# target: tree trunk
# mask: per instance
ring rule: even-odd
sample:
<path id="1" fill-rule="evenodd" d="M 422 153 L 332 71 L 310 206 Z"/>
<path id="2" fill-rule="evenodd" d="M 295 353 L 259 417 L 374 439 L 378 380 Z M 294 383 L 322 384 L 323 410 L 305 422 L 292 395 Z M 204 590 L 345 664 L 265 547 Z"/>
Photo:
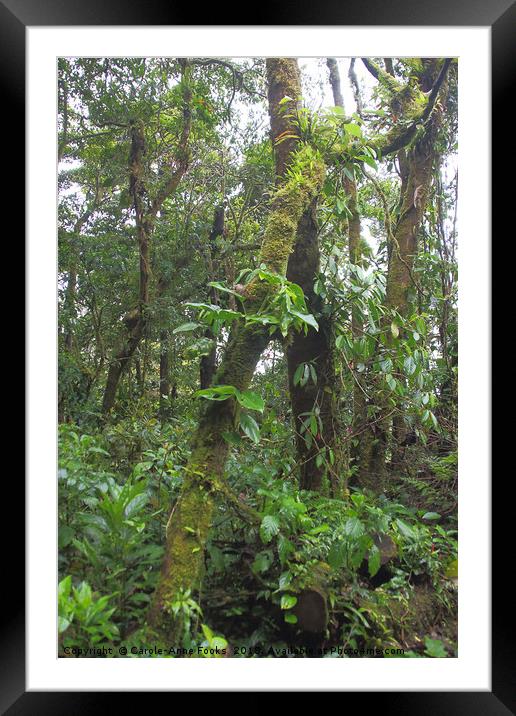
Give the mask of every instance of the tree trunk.
<path id="1" fill-rule="evenodd" d="M 216 257 L 217 253 L 216 238 L 224 234 L 224 209 L 222 206 L 215 209 L 212 229 L 209 236 L 208 249 L 208 274 L 213 282 L 216 278 Z M 209 354 L 201 357 L 200 366 L 200 389 L 208 388 L 211 384 L 216 370 L 216 349 L 215 336 L 211 330 L 207 329 L 205 333 L 205 337 L 211 339 L 214 343 L 213 347 Z M 219 298 L 217 289 L 210 286 L 208 296 L 211 303 L 215 305 L 219 304 Z"/>
<path id="2" fill-rule="evenodd" d="M 182 590 L 196 588 L 201 577 L 206 542 L 212 519 L 216 494 L 224 492 L 224 473 L 229 447 L 222 435 L 235 428 L 239 406 L 233 398 L 223 401 L 208 401 L 201 418 L 193 442 L 192 453 L 185 470 L 186 477 L 179 499 L 171 513 L 167 527 L 167 541 L 161 574 L 149 614 L 149 624 L 169 638 L 177 634 L 178 625 L 170 613 L 170 604 Z M 317 159 L 304 177 L 286 181 L 275 193 L 265 232 L 259 259 L 271 271 L 285 276 L 288 259 L 295 242 L 298 224 L 304 212 L 321 190 L 324 174 L 324 165 Z M 225 384 L 234 386 L 242 391 L 248 387 L 260 356 L 270 339 L 267 328 L 254 324 L 247 326 L 241 323 L 236 325 L 222 361 L 214 380 L 215 385 Z M 296 59 L 267 59 L 267 74 L 270 93 L 276 96 L 276 110 L 283 96 L 278 90 L 278 78 L 289 77 L 291 81 L 289 97 L 299 97 L 299 72 Z M 269 284 L 255 281 L 247 286 L 247 310 L 257 310 L 272 290 Z"/>
<path id="3" fill-rule="evenodd" d="M 161 422 L 166 421 L 170 414 L 170 406 L 171 390 L 170 379 L 169 356 L 169 334 L 167 330 L 160 331 L 160 364 L 159 389 L 160 393 L 159 402 L 159 415 Z"/>
<path id="4" fill-rule="evenodd" d="M 306 297 L 308 310 L 318 318 L 319 332 L 310 327 L 306 335 L 300 332 L 292 334 L 287 350 L 287 359 L 290 397 L 296 437 L 297 452 L 300 470 L 300 489 L 324 491 L 335 496 L 345 488 L 341 472 L 342 462 L 338 442 L 337 389 L 332 346 L 332 325 L 328 317 L 321 315 L 322 301 L 313 290 L 314 281 L 319 270 L 320 257 L 315 216 L 316 204 L 316 200 L 304 214 L 298 228 L 295 250 L 290 256 L 287 273 L 288 279 L 301 286 Z M 313 365 L 318 380 L 315 384 L 311 378 L 303 385 L 294 385 L 294 374 L 301 363 Z M 306 413 L 318 410 L 322 428 L 315 437 L 302 431 L 302 424 L 306 417 Z"/>
<path id="5" fill-rule="evenodd" d="M 352 265 L 359 265 L 362 261 L 361 238 L 361 224 L 357 201 L 357 190 L 356 181 L 344 174 L 343 185 L 347 200 L 347 206 L 350 213 L 347 224 L 348 238 L 348 250 L 349 260 Z M 367 421 L 367 407 L 364 392 L 360 383 L 360 377 L 355 374 L 353 384 L 353 409 L 352 434 L 358 433 Z M 335 106 L 344 107 L 341 90 L 339 69 L 335 58 L 328 58 L 327 63 L 330 74 L 330 81 Z M 360 339 L 363 331 L 363 325 L 358 312 L 355 307 L 352 311 L 352 335 L 354 340 Z M 358 449 L 351 448 L 351 458 L 355 463 L 358 458 Z"/>
<path id="6" fill-rule="evenodd" d="M 330 320 L 321 314 L 322 300 L 314 293 L 313 286 L 320 268 L 320 254 L 316 216 L 317 199 L 305 212 L 299 224 L 295 248 L 289 259 L 287 271 L 287 279 L 300 285 L 305 295 L 308 309 L 318 320 L 319 332 L 310 327 L 306 335 L 300 332 L 290 336 L 287 351 L 287 359 L 290 399 L 295 432 L 301 489 L 323 491 L 336 496 L 345 490 L 342 453 L 338 446 L 338 390 L 333 359 L 332 328 Z M 272 137 L 274 143 L 282 133 L 297 131 L 285 122 L 275 124 L 275 102 L 280 95 L 288 95 L 288 87 L 277 85 L 275 95 L 269 97 L 269 112 L 271 117 Z M 317 382 L 310 379 L 302 385 L 294 382 L 294 376 L 300 364 L 312 364 L 315 370 Z M 314 435 L 301 429 L 307 413 L 317 411 L 323 428 Z M 276 175 L 280 178 L 285 170 L 285 162 L 278 149 L 286 143 L 282 142 L 275 147 Z M 335 62 L 334 79 L 338 80 L 338 69 Z"/>

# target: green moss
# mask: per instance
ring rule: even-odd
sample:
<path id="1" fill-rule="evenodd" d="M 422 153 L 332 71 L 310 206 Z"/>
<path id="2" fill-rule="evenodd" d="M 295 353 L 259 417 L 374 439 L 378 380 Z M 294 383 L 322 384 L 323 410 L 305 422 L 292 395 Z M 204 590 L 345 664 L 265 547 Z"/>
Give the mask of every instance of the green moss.
<path id="1" fill-rule="evenodd" d="M 293 157 L 286 182 L 276 193 L 273 202 L 262 245 L 260 259 L 270 270 L 285 276 L 289 256 L 293 250 L 298 225 L 303 213 L 320 191 L 324 180 L 325 168 L 322 160 L 309 145 L 302 145 Z"/>

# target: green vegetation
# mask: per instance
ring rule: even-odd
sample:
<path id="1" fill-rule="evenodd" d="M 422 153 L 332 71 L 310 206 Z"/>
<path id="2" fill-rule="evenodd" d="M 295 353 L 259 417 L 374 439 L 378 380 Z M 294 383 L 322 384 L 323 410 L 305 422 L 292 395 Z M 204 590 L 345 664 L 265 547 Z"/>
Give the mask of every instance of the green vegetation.
<path id="1" fill-rule="evenodd" d="M 59 70 L 59 655 L 117 657 L 124 646 L 129 657 L 194 658 L 371 657 L 440 658 L 457 656 L 457 374 L 456 153 L 457 64 L 441 59 L 367 60 L 351 74 L 356 105 L 348 107 L 335 80 L 348 61 L 311 61 L 305 66 L 290 58 L 255 60 L 79 58 L 61 60 Z"/>

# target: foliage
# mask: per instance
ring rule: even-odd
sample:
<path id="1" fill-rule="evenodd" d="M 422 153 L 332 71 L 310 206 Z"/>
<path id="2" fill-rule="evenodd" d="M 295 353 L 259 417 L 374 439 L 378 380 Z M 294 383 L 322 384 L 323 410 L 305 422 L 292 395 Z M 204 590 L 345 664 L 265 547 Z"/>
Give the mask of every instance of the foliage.
<path id="1" fill-rule="evenodd" d="M 434 60 L 411 58 L 375 61 L 378 80 L 363 69 L 353 93 L 362 101 L 345 109 L 322 102 L 320 68 L 304 75 L 304 99 L 280 99 L 280 113 L 290 127 L 271 144 L 268 129 L 264 62 L 259 59 L 164 58 L 61 58 L 59 62 L 59 421 L 58 444 L 59 635 L 61 651 L 124 644 L 130 657 L 239 658 L 272 657 L 312 640 L 330 657 L 371 656 L 364 651 L 380 649 L 382 657 L 449 658 L 456 655 L 457 563 L 457 278 L 456 63 L 452 64 L 430 118 L 424 116 L 430 94 L 424 82 Z M 178 593 L 168 606 L 178 632 L 175 652 L 146 623 L 163 556 L 168 518 L 193 474 L 187 470 L 195 427 L 213 409 L 235 408 L 235 420 L 213 449 L 230 456 L 211 481 L 216 488 L 213 524 L 207 542 L 202 583 Z M 322 190 L 304 217 L 316 223 L 314 245 L 292 252 L 286 277 L 260 263 L 259 251 L 278 191 L 274 157 L 289 141 L 298 148 L 282 180 L 298 188 L 323 160 L 327 168 Z M 426 151 L 429 122 L 440 118 L 430 146 L 435 155 L 413 256 L 405 256 L 395 237 L 403 217 L 403 168 L 418 147 Z M 200 382 L 200 366 L 220 367 L 226 349 L 241 330 L 269 338 L 249 387 Z M 309 450 L 315 466 L 333 472 L 350 487 L 334 497 L 299 489 L 302 446 Z M 114 408 L 107 416 L 100 412 L 109 370 L 132 334 L 134 315 L 145 317 L 137 347 L 122 368 Z M 148 259 L 141 260 L 136 206 L 150 217 L 154 200 L 182 161 L 188 165 L 179 185 L 153 215 Z M 360 485 L 357 476 L 368 435 L 371 451 L 384 447 L 385 489 L 377 494 Z M 135 196 L 129 177 L 131 126 L 142 126 L 144 146 L 140 170 L 145 189 Z M 391 265 L 408 260 L 411 277 L 403 307 L 387 300 Z M 303 630 L 303 601 L 310 590 L 324 601 L 324 627 L 314 636 Z M 293 345 L 325 339 L 332 373 L 326 376 L 316 349 L 286 366 Z M 289 391 L 312 396 L 293 422 Z M 408 137 L 402 154 L 383 152 L 389 138 Z M 143 306 L 139 291 L 142 266 L 149 269 L 149 297 Z M 336 440 L 330 441 L 324 402 L 329 402 Z M 191 123 L 187 146 L 180 145 L 186 115 Z M 351 247 L 351 228 L 360 219 L 358 246 Z M 304 281 L 307 265 L 317 269 Z"/>

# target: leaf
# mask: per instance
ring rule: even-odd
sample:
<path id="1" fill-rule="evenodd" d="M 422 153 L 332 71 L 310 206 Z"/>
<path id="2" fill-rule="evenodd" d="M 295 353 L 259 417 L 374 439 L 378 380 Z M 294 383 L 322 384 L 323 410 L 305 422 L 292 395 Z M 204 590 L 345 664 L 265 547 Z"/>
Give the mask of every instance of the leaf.
<path id="1" fill-rule="evenodd" d="M 370 577 L 373 577 L 378 571 L 381 565 L 381 554 L 379 549 L 374 543 L 369 551 L 368 564 L 368 569 Z"/>
<path id="2" fill-rule="evenodd" d="M 316 320 L 312 314 L 306 314 L 291 308 L 290 313 L 300 319 L 302 322 L 311 326 L 317 331 L 319 330 L 319 326 Z"/>
<path id="3" fill-rule="evenodd" d="M 364 534 L 364 525 L 359 519 L 355 517 L 350 517 L 345 524 L 344 529 L 345 534 L 350 537 L 357 538 Z"/>
<path id="4" fill-rule="evenodd" d="M 422 519 L 427 520 L 437 520 L 441 518 L 441 514 L 434 512 L 426 512 L 422 517 Z"/>
<path id="5" fill-rule="evenodd" d="M 280 529 L 279 520 L 277 516 L 273 515 L 265 515 L 262 520 L 260 527 L 260 536 L 263 542 L 266 544 L 270 542 L 274 536 L 278 534 Z"/>
<path id="6" fill-rule="evenodd" d="M 256 555 L 252 565 L 252 571 L 255 573 L 261 573 L 265 572 L 269 568 L 272 563 L 273 559 L 271 552 L 267 550 L 259 553 Z"/>
<path id="7" fill-rule="evenodd" d="M 438 639 L 432 639 L 429 637 L 425 637 L 425 652 L 428 656 L 436 658 L 446 658 L 447 654 L 442 641 Z"/>
<path id="8" fill-rule="evenodd" d="M 213 287 L 220 291 L 228 293 L 238 297 L 238 298 L 242 299 L 242 295 L 235 291 L 227 287 L 223 284 L 219 282 L 215 281 L 212 281 L 207 284 L 208 286 Z"/>
<path id="9" fill-rule="evenodd" d="M 66 526 L 60 526 L 58 532 L 58 545 L 60 549 L 65 547 L 70 544 L 73 539 L 75 535 L 73 528 Z"/>
<path id="10" fill-rule="evenodd" d="M 295 373 L 294 371 L 293 382 L 294 386 L 297 386 L 300 382 L 303 376 L 305 365 L 306 364 L 302 363 L 297 366 Z"/>
<path id="11" fill-rule="evenodd" d="M 415 539 L 415 534 L 413 529 L 406 523 L 400 519 L 396 519 L 396 524 L 401 534 L 406 538 L 411 540 Z"/>
<path id="12" fill-rule="evenodd" d="M 62 633 L 68 628 L 71 623 L 71 621 L 64 617 L 60 616 L 58 618 L 58 633 Z"/>
<path id="13" fill-rule="evenodd" d="M 415 372 L 416 368 L 416 364 L 412 356 L 407 356 L 404 361 L 404 367 L 406 372 L 409 376 L 413 374 Z"/>
<path id="14" fill-rule="evenodd" d="M 201 626 L 204 635 L 208 642 L 212 641 L 214 637 L 214 633 L 212 631 L 207 625 L 203 624 Z"/>
<path id="15" fill-rule="evenodd" d="M 240 422 L 240 426 L 244 433 L 256 444 L 258 444 L 260 439 L 260 434 L 259 427 L 253 417 L 246 413 L 240 415 L 239 422 Z"/>
<path id="16" fill-rule="evenodd" d="M 220 385 L 196 391 L 195 396 L 197 398 L 201 397 L 209 400 L 222 401 L 227 399 L 232 396 L 237 396 L 238 398 L 239 393 L 238 389 L 233 386 L 227 385 Z"/>
<path id="17" fill-rule="evenodd" d="M 362 131 L 360 126 L 356 124 L 352 123 L 348 123 L 344 124 L 344 129 L 346 133 L 352 135 L 352 136 L 361 137 L 362 135 Z"/>
<path id="18" fill-rule="evenodd" d="M 444 576 L 449 579 L 458 579 L 458 560 L 454 559 L 448 564 L 444 573 Z"/>
<path id="19" fill-rule="evenodd" d="M 396 339 L 399 335 L 399 328 L 395 322 L 392 322 L 391 325 L 391 332 L 392 334 Z"/>
<path id="20" fill-rule="evenodd" d="M 294 595 L 286 594 L 282 594 L 280 605 L 282 610 L 288 610 L 294 607 L 297 603 L 298 599 Z"/>
<path id="21" fill-rule="evenodd" d="M 237 399 L 240 404 L 244 407 L 248 409 L 259 411 L 261 413 L 263 412 L 265 405 L 264 400 L 257 394 L 253 392 L 249 391 L 245 391 L 237 394 Z"/>
<path id="22" fill-rule="evenodd" d="M 397 383 L 393 376 L 391 374 L 387 374 L 386 377 L 386 381 L 390 389 L 393 391 L 396 389 Z"/>
<path id="23" fill-rule="evenodd" d="M 345 542 L 335 542 L 331 547 L 328 554 L 327 560 L 330 565 L 334 570 L 338 570 L 344 565 L 346 558 L 347 552 L 347 548 Z"/>
<path id="24" fill-rule="evenodd" d="M 189 332 L 194 330 L 199 327 L 200 327 L 201 324 L 194 322 L 189 322 L 182 324 L 174 329 L 171 333 L 176 334 L 183 332 Z"/>
<path id="25" fill-rule="evenodd" d="M 284 621 L 291 624 L 296 624 L 298 620 L 298 619 L 296 615 L 292 613 L 288 613 L 284 615 Z"/>
<path id="26" fill-rule="evenodd" d="M 240 445 L 242 442 L 242 438 L 238 433 L 231 431 L 231 432 L 227 431 L 222 433 L 223 438 L 228 444 L 233 445 Z"/>
<path id="27" fill-rule="evenodd" d="M 71 575 L 69 575 L 59 582 L 58 589 L 58 598 L 68 598 L 70 594 L 72 586 L 72 579 Z"/>

